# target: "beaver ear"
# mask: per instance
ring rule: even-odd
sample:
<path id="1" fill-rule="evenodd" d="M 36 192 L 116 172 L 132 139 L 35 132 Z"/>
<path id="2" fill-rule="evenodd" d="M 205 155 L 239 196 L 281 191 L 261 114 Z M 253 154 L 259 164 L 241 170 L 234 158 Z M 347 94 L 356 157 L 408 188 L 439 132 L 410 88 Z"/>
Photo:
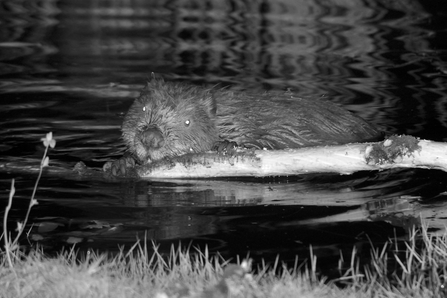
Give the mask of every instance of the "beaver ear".
<path id="1" fill-rule="evenodd" d="M 155 78 L 155 74 L 151 73 L 153 74 L 152 79 L 148 79 L 147 83 L 141 91 L 139 96 L 138 99 L 140 102 L 144 102 L 147 98 L 147 97 L 152 95 L 154 91 L 159 89 L 160 88 L 160 84 L 164 82 L 162 78 L 161 79 L 157 79 Z"/>
<path id="2" fill-rule="evenodd" d="M 146 89 L 151 90 L 149 89 L 154 89 L 158 87 L 159 87 L 160 84 L 164 83 L 164 80 L 162 76 L 160 75 L 158 75 L 153 72 L 152 72 L 150 77 L 148 79 L 147 77 L 147 82 Z"/>

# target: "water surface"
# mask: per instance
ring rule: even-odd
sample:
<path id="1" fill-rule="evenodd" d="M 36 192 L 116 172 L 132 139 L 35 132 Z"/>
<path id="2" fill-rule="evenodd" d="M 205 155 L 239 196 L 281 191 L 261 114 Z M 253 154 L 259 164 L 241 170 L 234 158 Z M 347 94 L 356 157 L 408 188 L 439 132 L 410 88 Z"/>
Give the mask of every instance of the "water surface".
<path id="1" fill-rule="evenodd" d="M 125 149 L 120 139 L 122 117 L 153 71 L 166 79 L 198 84 L 227 86 L 258 92 L 290 89 L 304 97 L 331 100 L 354 112 L 389 134 L 408 134 L 437 141 L 445 141 L 447 135 L 446 90 L 446 31 L 444 22 L 447 11 L 433 1 L 250 1 L 92 1 L 86 2 L 41 0 L 20 2 L 0 1 L 0 153 L 1 207 L 6 205 L 11 179 L 15 179 L 17 189 L 9 221 L 11 226 L 24 215 L 36 176 L 36 170 L 44 149 L 40 139 L 49 131 L 53 132 L 58 144 L 49 154 L 51 166 L 69 169 L 81 160 L 91 167 L 100 168 L 104 162 L 121 156 Z M 32 246 L 38 243 L 50 252 L 75 243 L 79 248 L 115 251 L 121 246 L 128 247 L 145 237 L 158 243 L 167 250 L 171 244 L 196 245 L 232 258 L 249 254 L 257 261 L 263 258 L 270 262 L 278 255 L 285 261 L 293 262 L 296 256 L 303 260 L 309 257 L 309 246 L 313 248 L 322 269 L 335 269 L 340 253 L 348 256 L 354 245 L 366 256 L 371 243 L 380 246 L 394 236 L 405 240 L 408 228 L 420 215 L 436 228 L 443 226 L 447 175 L 439 170 L 409 170 L 363 172 L 348 176 L 318 175 L 256 179 L 220 179 L 131 181 L 113 182 L 45 173 L 36 196 L 40 204 L 33 209 L 29 224 L 31 231 L 22 244 Z"/>

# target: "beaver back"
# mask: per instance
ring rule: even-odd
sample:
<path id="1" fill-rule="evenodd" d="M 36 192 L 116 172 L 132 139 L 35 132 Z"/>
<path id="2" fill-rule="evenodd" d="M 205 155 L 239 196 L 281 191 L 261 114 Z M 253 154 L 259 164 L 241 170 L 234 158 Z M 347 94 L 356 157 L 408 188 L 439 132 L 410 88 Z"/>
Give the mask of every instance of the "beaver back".
<path id="1" fill-rule="evenodd" d="M 230 91 L 226 91 L 218 97 L 226 99 L 217 101 L 217 125 L 221 138 L 230 140 L 249 148 L 264 149 L 280 149 L 306 147 L 311 146 L 344 144 L 353 142 L 370 141 L 377 140 L 383 135 L 371 125 L 359 117 L 331 102 L 318 99 L 313 100 L 300 98 L 289 92 L 271 92 L 260 94 L 234 93 Z"/>

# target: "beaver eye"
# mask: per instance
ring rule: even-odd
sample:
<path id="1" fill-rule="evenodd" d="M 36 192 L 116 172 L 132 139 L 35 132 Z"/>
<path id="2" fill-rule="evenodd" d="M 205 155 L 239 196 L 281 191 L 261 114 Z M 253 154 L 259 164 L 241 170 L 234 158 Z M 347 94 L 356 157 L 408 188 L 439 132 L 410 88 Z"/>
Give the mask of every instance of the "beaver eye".
<path id="1" fill-rule="evenodd" d="M 190 124 L 190 120 L 186 120 L 184 123 L 187 128 Z"/>
<path id="2" fill-rule="evenodd" d="M 146 106 L 142 106 L 144 107 L 142 109 L 144 113 L 146 110 Z"/>

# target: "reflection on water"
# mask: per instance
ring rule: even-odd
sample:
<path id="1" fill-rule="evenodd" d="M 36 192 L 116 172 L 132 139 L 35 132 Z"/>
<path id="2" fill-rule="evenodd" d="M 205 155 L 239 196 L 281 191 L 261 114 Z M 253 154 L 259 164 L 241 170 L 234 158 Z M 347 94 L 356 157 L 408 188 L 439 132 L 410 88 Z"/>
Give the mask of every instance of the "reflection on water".
<path id="1" fill-rule="evenodd" d="M 124 152 L 119 131 L 123 115 L 151 72 L 161 73 L 167 80 L 180 80 L 198 84 L 218 84 L 261 92 L 266 89 L 293 89 L 303 97 L 314 98 L 323 97 L 343 105 L 389 133 L 403 133 L 443 142 L 447 133 L 446 76 L 447 72 L 443 10 L 433 4 L 407 0 L 395 1 L 286 1 L 125 1 L 29 1 L 0 1 L 1 26 L 0 31 L 0 160 L 1 198 L 6 198 L 11 177 L 17 179 L 17 194 L 10 220 L 14 222 L 23 215 L 43 150 L 39 140 L 47 131 L 53 131 L 58 143 L 50 155 L 53 166 L 68 169 L 81 160 L 93 167 L 100 167 L 106 161 L 119 156 Z M 272 259 L 279 253 L 286 260 L 293 260 L 295 255 L 306 258 L 310 244 L 329 269 L 336 260 L 340 251 L 350 252 L 353 246 L 367 246 L 370 238 L 377 246 L 396 235 L 401 236 L 419 214 L 437 228 L 445 206 L 446 174 L 438 171 L 402 170 L 339 176 L 334 175 L 257 179 L 144 181 L 113 183 L 46 174 L 38 193 L 39 205 L 32 212 L 34 227 L 30 237 L 50 250 L 72 243 L 87 248 L 115 250 L 118 245 L 129 245 L 145 235 L 167 245 L 178 242 L 205 245 L 227 256 L 250 253 L 253 257 Z"/>

